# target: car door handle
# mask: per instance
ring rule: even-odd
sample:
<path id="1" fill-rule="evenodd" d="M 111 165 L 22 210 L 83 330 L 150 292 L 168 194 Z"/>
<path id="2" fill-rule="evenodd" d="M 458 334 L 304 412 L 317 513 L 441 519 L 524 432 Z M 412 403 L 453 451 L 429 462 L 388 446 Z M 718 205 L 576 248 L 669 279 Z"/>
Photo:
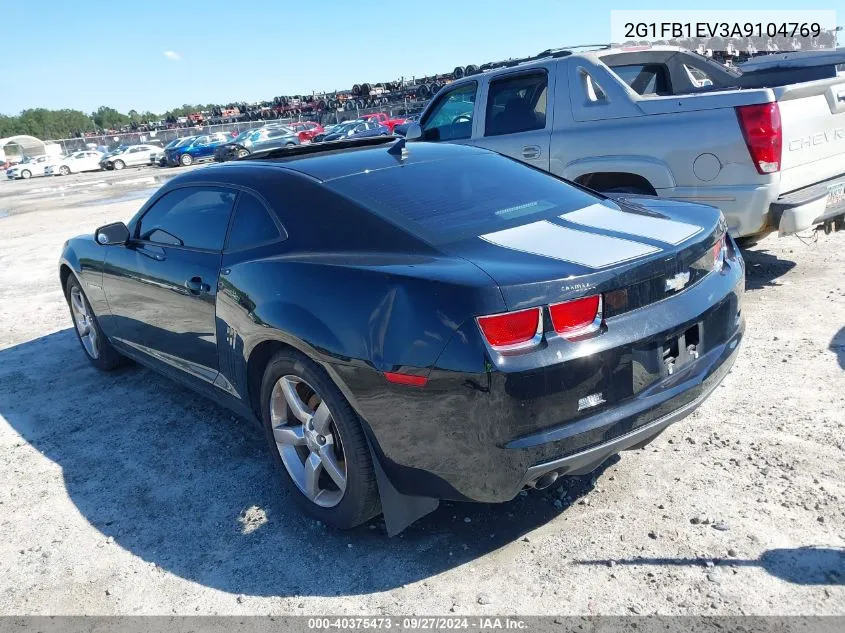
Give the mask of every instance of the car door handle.
<path id="1" fill-rule="evenodd" d="M 210 286 L 204 283 L 200 277 L 194 277 L 186 281 L 185 285 L 188 290 L 193 294 L 199 295 L 204 292 L 210 292 Z"/>
<path id="2" fill-rule="evenodd" d="M 522 149 L 522 157 L 529 160 L 539 158 L 541 154 L 540 146 L 524 146 Z"/>

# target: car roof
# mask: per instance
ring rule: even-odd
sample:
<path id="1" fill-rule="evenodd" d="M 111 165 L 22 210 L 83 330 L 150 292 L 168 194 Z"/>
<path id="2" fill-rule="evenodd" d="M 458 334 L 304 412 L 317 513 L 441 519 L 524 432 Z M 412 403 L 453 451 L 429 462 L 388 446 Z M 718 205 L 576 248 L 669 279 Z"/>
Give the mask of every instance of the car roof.
<path id="1" fill-rule="evenodd" d="M 387 142 L 376 145 L 365 145 L 358 147 L 349 147 L 348 142 L 340 141 L 338 149 L 327 148 L 332 142 L 324 144 L 320 151 L 277 158 L 265 158 L 255 157 L 219 164 L 178 177 L 178 181 L 183 183 L 206 174 L 211 179 L 225 182 L 228 173 L 237 176 L 236 171 L 260 169 L 284 169 L 300 173 L 322 182 L 373 171 L 454 158 L 490 153 L 489 150 L 465 145 L 417 142 L 407 144 L 404 157 L 388 151 L 394 144 Z"/>

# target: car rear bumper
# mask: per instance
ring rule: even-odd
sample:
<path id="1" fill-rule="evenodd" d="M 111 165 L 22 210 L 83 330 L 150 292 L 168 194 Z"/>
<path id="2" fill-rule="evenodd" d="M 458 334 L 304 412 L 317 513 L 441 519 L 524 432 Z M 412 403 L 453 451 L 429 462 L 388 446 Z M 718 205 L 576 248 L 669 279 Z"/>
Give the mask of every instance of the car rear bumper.
<path id="1" fill-rule="evenodd" d="M 838 177 L 786 194 L 777 199 L 771 206 L 772 224 L 777 226 L 781 235 L 786 235 L 810 229 L 826 221 L 845 215 L 845 197 L 828 205 L 828 199 L 831 193 L 831 189 L 840 186 L 845 186 L 845 176 Z"/>
<path id="2" fill-rule="evenodd" d="M 407 495 L 485 502 L 506 502 L 545 473 L 580 474 L 593 470 L 612 455 L 648 441 L 672 423 L 688 415 L 706 399 L 729 371 L 743 336 L 742 298 L 744 291 L 744 265 L 735 246 L 729 266 L 722 273 L 712 273 L 673 297 L 608 319 L 608 330 L 581 345 L 548 346 L 535 367 L 516 357 L 503 365 L 488 361 L 476 364 L 472 338 L 478 336 L 475 322 L 462 324 L 446 347 L 423 388 L 389 384 L 376 371 L 335 364 L 331 369 L 365 424 L 381 466 L 396 490 Z M 667 342 L 685 350 L 694 332 L 697 337 L 696 352 L 681 356 L 670 372 L 664 360 Z"/>
<path id="3" fill-rule="evenodd" d="M 686 417 L 696 410 L 719 385 L 732 367 L 745 329 L 741 326 L 730 340 L 699 359 L 673 380 L 674 386 L 660 385 L 661 390 L 669 388 L 680 390 L 683 395 L 679 400 L 684 402 L 690 396 L 695 396 L 692 400 L 650 422 L 635 427 L 637 414 L 626 415 L 623 408 L 611 416 L 598 416 L 581 421 L 579 427 L 611 430 L 630 427 L 632 430 L 603 443 L 577 453 L 532 466 L 526 472 L 518 488 L 528 487 L 549 472 L 561 476 L 572 476 L 586 474 L 596 469 L 610 457 L 622 451 L 640 448 L 654 439 L 670 425 Z M 638 405 L 644 406 L 641 412 L 651 409 L 644 399 Z M 578 430 L 572 429 L 572 435 L 578 434 Z M 664 401 L 664 405 L 671 403 L 671 399 Z"/>

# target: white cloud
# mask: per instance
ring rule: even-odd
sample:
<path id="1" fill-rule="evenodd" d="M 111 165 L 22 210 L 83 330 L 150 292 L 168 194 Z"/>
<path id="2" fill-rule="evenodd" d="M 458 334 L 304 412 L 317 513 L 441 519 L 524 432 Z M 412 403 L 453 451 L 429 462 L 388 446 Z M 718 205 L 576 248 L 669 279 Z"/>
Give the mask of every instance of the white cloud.
<path id="1" fill-rule="evenodd" d="M 177 61 L 181 60 L 181 56 L 179 53 L 172 51 L 164 51 L 164 56 L 171 60 L 176 61 Z"/>

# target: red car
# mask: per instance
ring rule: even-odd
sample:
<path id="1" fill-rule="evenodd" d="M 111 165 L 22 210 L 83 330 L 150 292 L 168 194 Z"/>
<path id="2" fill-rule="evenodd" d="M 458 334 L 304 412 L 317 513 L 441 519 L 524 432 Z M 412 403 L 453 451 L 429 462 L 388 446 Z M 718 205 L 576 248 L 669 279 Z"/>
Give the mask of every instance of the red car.
<path id="1" fill-rule="evenodd" d="M 382 112 L 378 113 L 362 115 L 360 118 L 364 120 L 371 120 L 389 128 L 390 132 L 393 133 L 395 126 L 406 122 L 406 119 L 402 118 L 391 119 L 386 113 Z"/>
<path id="2" fill-rule="evenodd" d="M 324 129 L 320 124 L 309 121 L 299 122 L 289 124 L 288 127 L 289 127 L 296 132 L 301 143 L 311 142 L 316 135 L 324 133 Z"/>

